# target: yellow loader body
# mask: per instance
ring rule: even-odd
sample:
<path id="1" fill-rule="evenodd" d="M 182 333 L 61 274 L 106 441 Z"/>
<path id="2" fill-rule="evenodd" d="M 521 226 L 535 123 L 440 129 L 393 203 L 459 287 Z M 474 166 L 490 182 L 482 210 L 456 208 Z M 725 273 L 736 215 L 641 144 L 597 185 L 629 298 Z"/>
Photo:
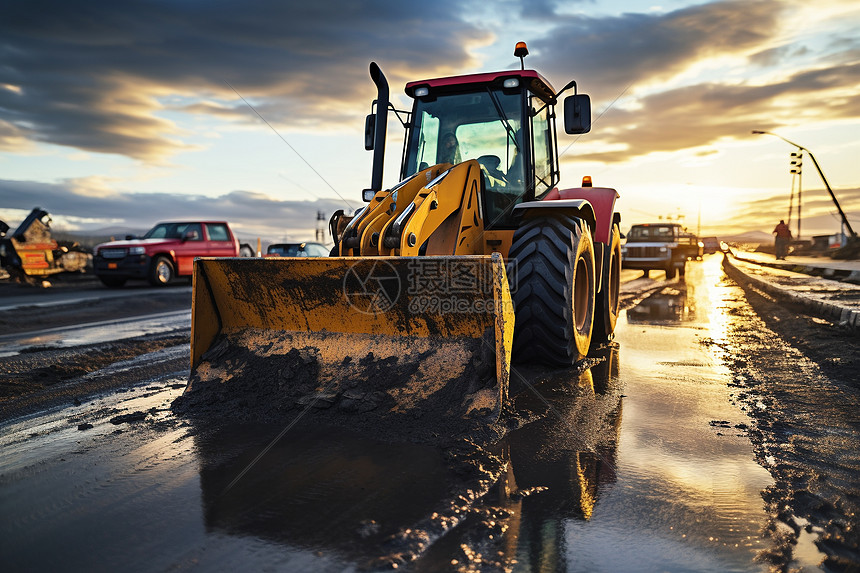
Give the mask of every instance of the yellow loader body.
<path id="1" fill-rule="evenodd" d="M 353 214 L 335 213 L 330 223 L 337 256 L 328 258 L 201 259 L 195 260 L 190 380 L 181 402 L 218 404 L 253 418 L 295 409 L 358 426 L 393 427 L 388 420 L 440 422 L 446 435 L 455 435 L 454 421 L 497 421 L 508 394 L 512 346 L 519 359 L 566 367 L 588 354 L 595 315 L 605 318 L 599 336 L 611 337 L 618 297 L 605 296 L 598 313 L 596 294 L 610 292 L 603 277 L 618 276 L 620 256 L 614 189 L 560 193 L 554 110 L 559 96 L 537 72 L 525 69 L 409 82 L 405 92 L 414 99 L 411 113 L 394 110 L 406 130 L 400 183 L 386 190 L 382 186 L 389 94 L 387 80 L 374 62 L 369 70 L 378 91 L 365 125 L 365 148 L 374 152 L 371 186 L 361 193 L 367 206 Z M 565 133 L 578 134 L 590 131 L 590 99 L 575 93 L 564 100 Z M 586 196 L 601 199 L 600 219 Z M 515 338 L 512 291 L 519 323 Z M 611 236 L 596 248 L 594 236 Z M 561 91 L 577 86 L 571 81 Z"/>

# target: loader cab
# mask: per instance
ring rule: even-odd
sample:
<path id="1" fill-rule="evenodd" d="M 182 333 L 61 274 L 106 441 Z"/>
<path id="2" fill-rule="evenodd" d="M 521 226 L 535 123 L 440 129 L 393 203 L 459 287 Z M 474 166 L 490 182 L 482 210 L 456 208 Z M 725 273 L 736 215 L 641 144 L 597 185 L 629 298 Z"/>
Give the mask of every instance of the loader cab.
<path id="1" fill-rule="evenodd" d="M 473 159 L 480 164 L 483 177 L 482 203 L 485 227 L 489 229 L 514 228 L 513 207 L 519 203 L 540 198 L 551 190 L 559 180 L 555 125 L 554 92 L 547 82 L 534 70 L 522 70 L 412 82 L 406 85 L 406 93 L 415 99 L 404 149 L 401 180 L 430 166 L 440 163 L 458 163 Z"/>

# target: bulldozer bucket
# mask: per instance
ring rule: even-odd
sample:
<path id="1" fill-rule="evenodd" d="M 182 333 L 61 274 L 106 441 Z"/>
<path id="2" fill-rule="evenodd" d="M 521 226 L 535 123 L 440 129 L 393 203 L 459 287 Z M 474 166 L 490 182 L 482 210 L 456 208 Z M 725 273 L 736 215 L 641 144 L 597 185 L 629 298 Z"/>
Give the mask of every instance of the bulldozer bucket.
<path id="1" fill-rule="evenodd" d="M 270 418 L 288 410 L 312 411 L 312 417 L 339 418 L 351 426 L 380 425 L 380 419 L 448 423 L 452 420 L 497 420 L 507 393 L 514 318 L 503 259 L 498 253 L 490 256 L 279 258 L 202 258 L 195 261 L 192 312 L 191 353 L 191 377 L 182 399 L 189 403 L 222 404 L 252 418 Z"/>

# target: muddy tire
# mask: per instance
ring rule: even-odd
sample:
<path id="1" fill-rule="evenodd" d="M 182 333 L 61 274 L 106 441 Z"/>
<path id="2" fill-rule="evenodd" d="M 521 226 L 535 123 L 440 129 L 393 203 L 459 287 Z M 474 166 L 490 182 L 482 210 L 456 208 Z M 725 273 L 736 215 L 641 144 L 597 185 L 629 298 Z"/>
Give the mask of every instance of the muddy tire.
<path id="1" fill-rule="evenodd" d="M 601 343 L 609 340 L 614 332 L 619 311 L 620 299 L 619 295 L 620 287 L 621 258 L 620 241 L 620 230 L 618 225 L 613 225 L 608 246 L 609 258 L 602 277 L 601 292 L 597 294 L 596 298 L 593 333 L 592 338 L 593 342 Z"/>
<path id="2" fill-rule="evenodd" d="M 150 267 L 148 278 L 149 283 L 154 286 L 165 286 L 171 283 L 175 276 L 175 270 L 172 262 L 166 256 L 158 256 L 153 261 Z"/>
<path id="3" fill-rule="evenodd" d="M 679 277 L 685 277 L 686 267 L 686 262 L 685 260 L 680 262 L 677 268 L 678 273 Z"/>
<path id="4" fill-rule="evenodd" d="M 123 278 L 111 277 L 99 277 L 99 279 L 105 287 L 114 288 L 119 288 L 125 285 L 127 279 Z"/>
<path id="5" fill-rule="evenodd" d="M 557 366 L 569 366 L 587 355 L 591 340 L 595 303 L 595 268 L 592 238 L 586 225 L 580 219 L 559 215 L 555 217 L 542 217 L 526 220 L 515 233 L 509 255 L 508 273 L 515 313 L 515 328 L 513 346 L 513 359 L 522 362 L 536 362 Z"/>

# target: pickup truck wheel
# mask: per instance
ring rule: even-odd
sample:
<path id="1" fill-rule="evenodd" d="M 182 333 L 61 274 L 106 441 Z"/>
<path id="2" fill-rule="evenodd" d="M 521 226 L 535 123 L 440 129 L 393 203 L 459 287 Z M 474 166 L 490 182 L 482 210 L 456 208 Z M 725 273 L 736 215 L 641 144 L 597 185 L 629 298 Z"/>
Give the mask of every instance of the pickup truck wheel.
<path id="1" fill-rule="evenodd" d="M 175 273 L 172 262 L 166 257 L 162 256 L 158 256 L 153 261 L 151 265 L 148 280 L 154 286 L 164 286 L 168 284 L 173 280 Z"/>
<path id="2" fill-rule="evenodd" d="M 675 278 L 676 274 L 676 268 L 673 263 L 670 266 L 666 268 L 665 272 L 666 280 L 670 280 Z"/>
<path id="3" fill-rule="evenodd" d="M 615 328 L 619 310 L 620 300 L 619 296 L 620 286 L 621 257 L 620 242 L 620 230 L 618 225 L 613 225 L 609 243 L 607 267 L 602 274 L 601 292 L 597 294 L 592 340 L 596 342 L 604 342 L 610 340 Z"/>
<path id="4" fill-rule="evenodd" d="M 538 217 L 527 220 L 515 231 L 509 255 L 508 271 L 515 314 L 515 327 L 513 345 L 513 357 L 519 361 L 534 361 L 557 366 L 569 366 L 587 355 L 591 340 L 595 308 L 595 268 L 592 238 L 586 225 L 578 218 L 559 215 L 555 217 Z"/>
<path id="5" fill-rule="evenodd" d="M 122 287 L 126 283 L 127 279 L 123 278 L 111 277 L 99 277 L 99 280 L 106 286 L 110 288 L 117 288 Z"/>
<path id="6" fill-rule="evenodd" d="M 686 261 L 682 261 L 677 268 L 679 277 L 685 277 L 686 267 Z"/>

